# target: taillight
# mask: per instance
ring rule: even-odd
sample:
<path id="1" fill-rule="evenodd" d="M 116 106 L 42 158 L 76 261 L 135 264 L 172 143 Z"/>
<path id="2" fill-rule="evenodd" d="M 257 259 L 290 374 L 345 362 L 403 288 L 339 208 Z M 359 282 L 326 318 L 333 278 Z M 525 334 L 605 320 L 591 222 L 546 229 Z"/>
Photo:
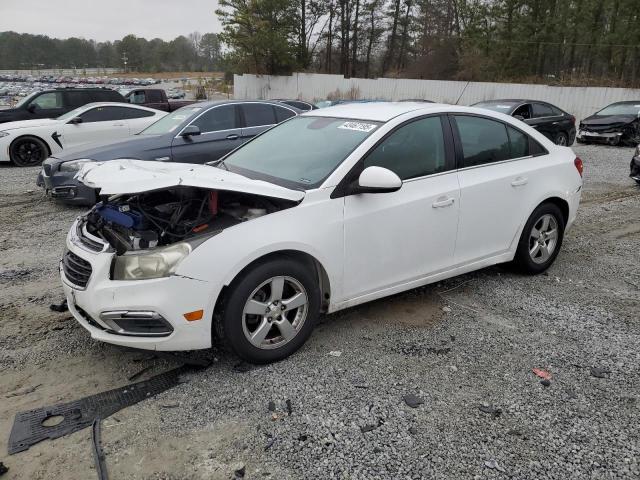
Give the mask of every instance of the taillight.
<path id="1" fill-rule="evenodd" d="M 577 170 L 581 177 L 583 176 L 583 172 L 584 168 L 583 165 L 583 161 L 578 157 L 576 157 L 574 161 L 574 164 Z"/>

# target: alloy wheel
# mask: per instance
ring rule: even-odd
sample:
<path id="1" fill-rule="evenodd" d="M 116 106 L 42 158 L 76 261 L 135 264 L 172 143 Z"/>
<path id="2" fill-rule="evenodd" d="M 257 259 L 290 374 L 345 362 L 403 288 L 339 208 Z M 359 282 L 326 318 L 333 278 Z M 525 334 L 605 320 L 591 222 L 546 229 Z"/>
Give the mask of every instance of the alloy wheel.
<path id="1" fill-rule="evenodd" d="M 13 152 L 14 156 L 13 160 L 20 165 L 25 166 L 32 166 L 39 165 L 44 159 L 44 153 L 41 145 L 31 140 L 26 140 L 19 143 L 14 147 Z"/>
<path id="2" fill-rule="evenodd" d="M 276 349 L 294 339 L 301 329 L 307 317 L 309 300 L 306 291 L 300 282 L 290 276 L 277 276 L 266 280 L 253 291 L 246 302 L 243 310 L 242 319 L 243 332 L 250 343 L 259 349 Z"/>
<path id="3" fill-rule="evenodd" d="M 545 214 L 535 222 L 531 230 L 529 238 L 529 254 L 532 261 L 538 264 L 545 263 L 553 254 L 557 245 L 558 237 L 558 224 L 556 218 L 550 214 Z"/>

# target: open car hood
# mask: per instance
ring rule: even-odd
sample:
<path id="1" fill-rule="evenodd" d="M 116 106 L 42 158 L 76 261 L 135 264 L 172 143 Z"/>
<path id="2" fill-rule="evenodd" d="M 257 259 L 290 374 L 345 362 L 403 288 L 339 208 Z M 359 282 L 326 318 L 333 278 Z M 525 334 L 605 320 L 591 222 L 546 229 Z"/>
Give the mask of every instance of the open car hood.
<path id="1" fill-rule="evenodd" d="M 180 186 L 185 186 L 247 193 L 294 201 L 300 201 L 304 196 L 304 192 L 286 188 L 264 181 L 251 179 L 216 167 L 205 165 L 121 159 L 104 162 L 92 162 L 84 165 L 75 178 L 89 187 L 101 189 L 100 193 L 105 195 L 132 194 Z"/>

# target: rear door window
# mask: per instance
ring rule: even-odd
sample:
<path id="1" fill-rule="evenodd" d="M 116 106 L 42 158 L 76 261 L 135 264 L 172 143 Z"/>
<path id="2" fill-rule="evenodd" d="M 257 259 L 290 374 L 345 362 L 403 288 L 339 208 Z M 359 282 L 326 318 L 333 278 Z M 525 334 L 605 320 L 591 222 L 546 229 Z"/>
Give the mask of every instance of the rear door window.
<path id="1" fill-rule="evenodd" d="M 236 107 L 235 105 L 223 105 L 210 109 L 195 120 L 190 124 L 197 126 L 202 133 L 212 132 L 224 130 L 229 130 L 239 128 L 238 117 Z"/>
<path id="2" fill-rule="evenodd" d="M 251 127 L 271 125 L 278 123 L 276 117 L 273 106 L 269 104 L 251 103 L 247 104 L 242 104 L 241 107 L 244 115 L 245 125 L 247 127 Z"/>
<path id="3" fill-rule="evenodd" d="M 455 118 L 462 148 L 463 160 L 463 167 L 476 166 L 494 162 L 502 161 L 511 158 L 510 143 L 505 124 L 482 117 L 460 115 L 456 115 Z"/>
<path id="4" fill-rule="evenodd" d="M 75 91 L 70 91 L 66 93 L 67 103 L 69 107 L 75 108 L 86 105 L 86 104 L 91 102 L 92 100 L 89 94 L 85 92 Z"/>
<path id="5" fill-rule="evenodd" d="M 532 108 L 533 118 L 539 118 L 555 116 L 550 106 L 545 104 L 539 103 L 533 103 Z"/>

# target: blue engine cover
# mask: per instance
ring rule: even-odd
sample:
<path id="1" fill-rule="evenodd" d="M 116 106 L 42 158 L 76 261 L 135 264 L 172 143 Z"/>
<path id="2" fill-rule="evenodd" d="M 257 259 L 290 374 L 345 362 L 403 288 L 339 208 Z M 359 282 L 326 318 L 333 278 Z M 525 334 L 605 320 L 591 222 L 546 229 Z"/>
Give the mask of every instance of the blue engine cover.
<path id="1" fill-rule="evenodd" d="M 96 208 L 98 214 L 106 221 L 108 221 L 129 229 L 139 230 L 144 228 L 144 217 L 138 212 L 128 209 L 128 207 L 108 205 L 101 205 Z"/>

